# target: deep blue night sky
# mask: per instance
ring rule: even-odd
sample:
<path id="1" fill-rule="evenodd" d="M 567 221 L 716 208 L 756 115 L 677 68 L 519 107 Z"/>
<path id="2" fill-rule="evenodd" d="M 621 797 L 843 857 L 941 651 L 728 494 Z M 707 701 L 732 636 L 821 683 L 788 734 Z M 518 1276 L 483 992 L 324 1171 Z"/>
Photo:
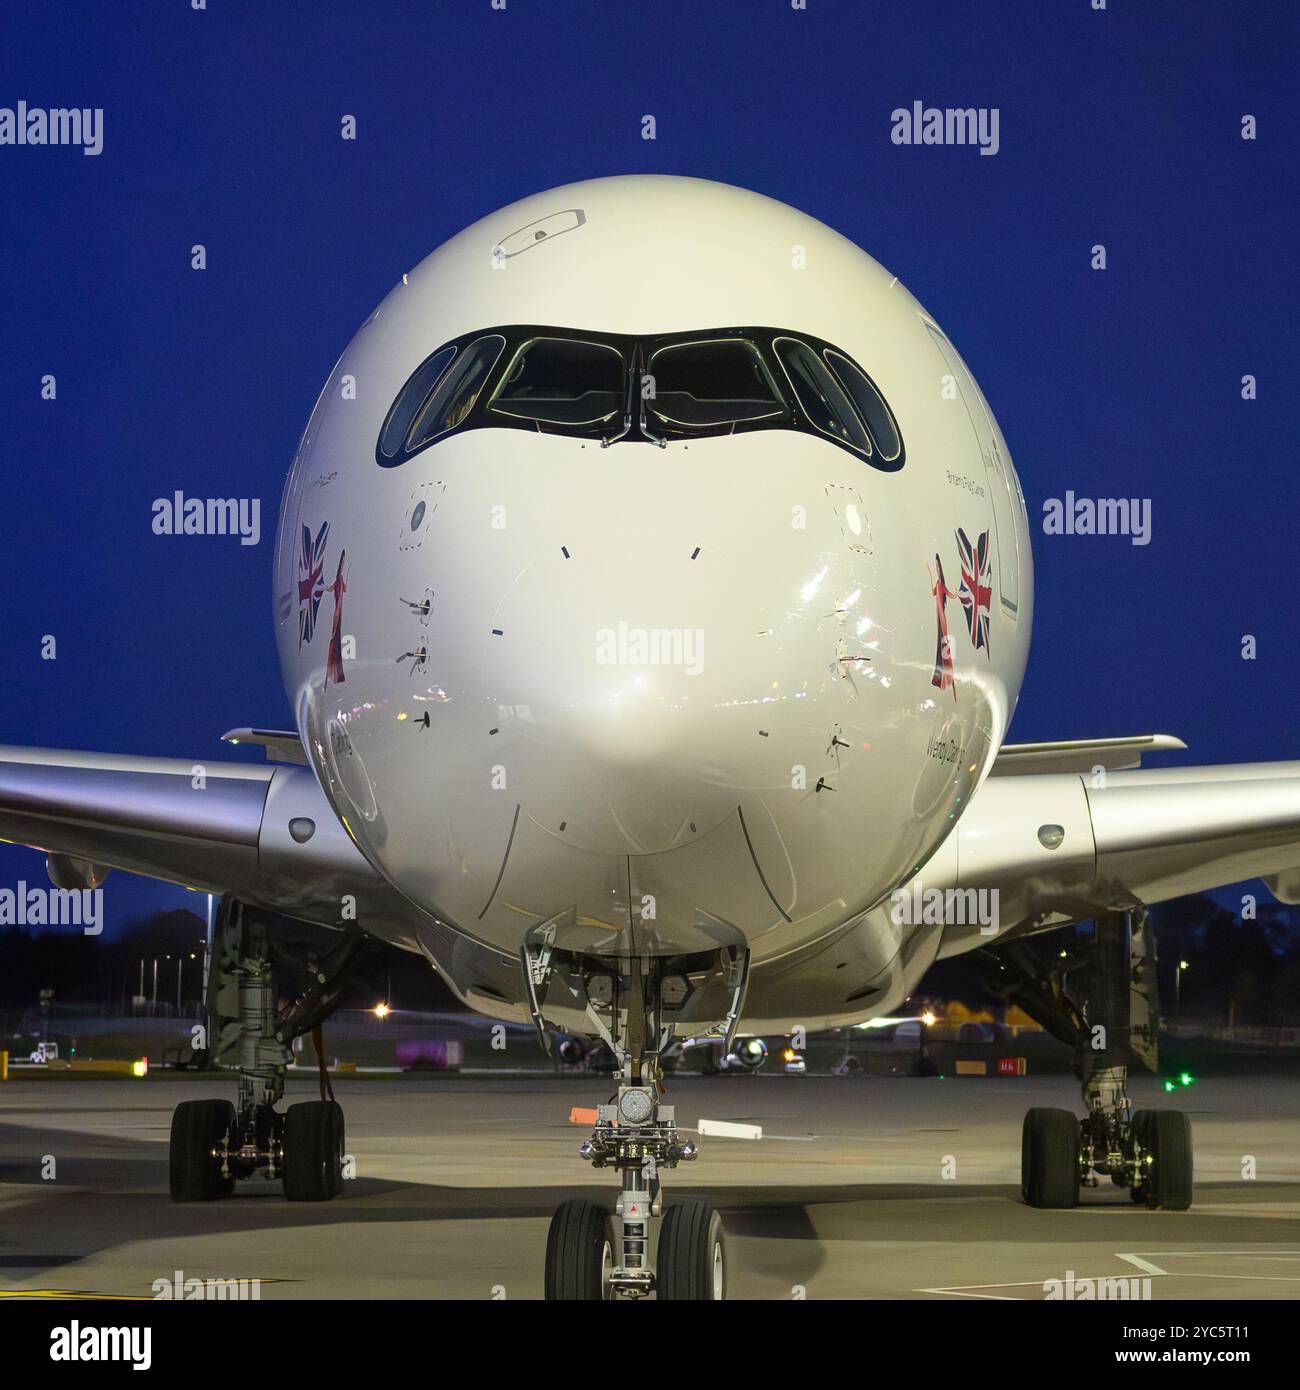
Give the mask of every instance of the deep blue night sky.
<path id="1" fill-rule="evenodd" d="M 1039 596 L 1030 671 L 1011 737 L 1018 740 L 1172 731 L 1204 762 L 1298 757 L 1296 611 L 1297 148 L 1296 83 L 1300 13 L 1292 3 L 1241 3 L 1044 0 L 809 0 L 801 13 L 786 0 L 507 0 L 309 5 L 157 1 L 7 6 L 0 22 L 0 105 L 104 107 L 104 152 L 0 146 L 0 555 L 3 577 L 0 742 L 224 759 L 218 736 L 232 725 L 290 723 L 274 657 L 270 573 L 274 520 L 288 463 L 320 387 L 349 337 L 397 279 L 437 244 L 492 209 L 554 184 L 625 171 L 688 174 L 739 183 L 795 205 L 851 237 L 902 278 L 962 349 L 1004 427 L 1035 523 L 1048 496 L 1150 497 L 1154 540 L 1034 536 Z M 151 502 L 174 493 L 262 498 L 263 543 L 153 535 Z M 1000 108 L 1000 152 L 891 144 L 890 111 L 914 102 Z M 183 891 L 116 876 L 105 894 L 110 925 L 158 905 L 197 904 Z M 43 879 L 37 854 L 0 845 L 0 883 Z M 1242 634 L 1258 636 L 1258 660 L 1240 659 Z M 1105 243 L 1110 268 L 1091 270 L 1090 247 Z M 208 269 L 190 270 L 192 244 L 207 246 Z M 39 658 L 45 633 L 58 636 L 58 660 Z M 1259 400 L 1240 399 L 1245 373 L 1258 377 Z M 1258 117 L 1258 140 L 1241 140 L 1242 115 Z M 57 376 L 57 401 L 39 398 L 44 374 Z M 356 115 L 358 140 L 339 138 L 343 115 Z M 657 141 L 640 138 L 645 113 L 657 117 Z"/>

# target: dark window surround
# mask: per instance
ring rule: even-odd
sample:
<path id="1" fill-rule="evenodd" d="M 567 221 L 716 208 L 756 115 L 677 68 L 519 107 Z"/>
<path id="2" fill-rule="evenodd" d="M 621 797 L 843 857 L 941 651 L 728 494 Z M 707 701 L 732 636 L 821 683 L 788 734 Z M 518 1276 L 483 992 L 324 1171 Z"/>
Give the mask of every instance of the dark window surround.
<path id="1" fill-rule="evenodd" d="M 483 337 L 500 335 L 506 343 L 465 418 L 420 447 L 385 456 L 376 441 L 375 458 L 380 467 L 393 468 L 456 435 L 478 429 L 517 429 L 613 443 L 647 443 L 674 442 L 762 430 L 788 430 L 806 434 L 845 450 L 879 471 L 896 472 L 904 466 L 906 453 L 896 416 L 869 374 L 843 349 L 814 335 L 779 328 L 759 327 L 705 328 L 659 335 L 628 335 L 544 325 L 526 324 L 481 328 L 438 346 L 411 374 L 385 415 L 385 425 L 395 414 L 406 390 L 419 380 L 426 363 L 448 348 L 454 349 L 453 362 L 464 349 Z M 730 423 L 722 426 L 667 428 L 660 418 L 651 418 L 641 407 L 639 383 L 632 381 L 631 372 L 642 371 L 654 353 L 668 346 L 731 337 L 747 341 L 757 348 L 769 375 L 782 395 L 784 408 L 780 416 Z M 630 427 L 624 430 L 622 421 L 597 427 L 560 425 L 503 414 L 490 408 L 502 377 L 521 345 L 536 337 L 565 338 L 614 347 L 623 355 L 627 377 Z M 898 436 L 898 454 L 892 459 L 883 458 L 878 446 L 869 454 L 819 429 L 805 414 L 772 345 L 776 339 L 796 339 L 810 346 L 834 377 L 827 351 L 848 359 L 870 383 L 888 410 Z M 863 427 L 870 437 L 870 422 L 862 420 Z"/>

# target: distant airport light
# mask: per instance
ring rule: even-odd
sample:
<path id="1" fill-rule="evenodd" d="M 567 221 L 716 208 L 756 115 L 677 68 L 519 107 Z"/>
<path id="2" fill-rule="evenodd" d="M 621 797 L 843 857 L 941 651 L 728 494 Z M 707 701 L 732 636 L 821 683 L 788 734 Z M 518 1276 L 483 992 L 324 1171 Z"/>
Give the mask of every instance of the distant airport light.
<path id="1" fill-rule="evenodd" d="M 931 1026 L 937 1022 L 937 1016 L 928 1010 L 921 1015 L 921 1021 L 925 1027 Z"/>
<path id="2" fill-rule="evenodd" d="M 148 1075 L 148 1058 L 145 1057 L 133 1062 L 132 1067 L 132 1075 L 137 1078 L 142 1078 Z"/>
<path id="3" fill-rule="evenodd" d="M 372 1011 L 376 1017 L 381 1020 L 387 1017 L 390 1012 L 390 1008 L 387 1002 L 381 1001 L 375 1005 Z"/>

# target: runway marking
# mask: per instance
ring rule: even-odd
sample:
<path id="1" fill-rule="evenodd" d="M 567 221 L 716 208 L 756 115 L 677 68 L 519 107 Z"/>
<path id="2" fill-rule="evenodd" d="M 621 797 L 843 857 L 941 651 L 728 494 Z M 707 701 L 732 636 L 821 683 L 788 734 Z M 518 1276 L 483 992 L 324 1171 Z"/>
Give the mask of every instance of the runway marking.
<path id="1" fill-rule="evenodd" d="M 1164 1251 L 1144 1252 L 1148 1255 L 1164 1257 L 1187 1256 L 1231 1256 L 1238 1257 L 1251 1256 L 1259 1258 L 1300 1258 L 1300 1250 L 1269 1250 L 1262 1247 L 1254 1250 L 1193 1250 L 1187 1249 Z"/>
<path id="2" fill-rule="evenodd" d="M 118 1294 L 79 1289 L 34 1289 L 30 1290 L 0 1289 L 0 1299 L 30 1299 L 45 1298 L 49 1299 L 164 1302 L 179 1301 L 208 1301 L 212 1300 L 158 1299 L 153 1295 Z M 302 1282 L 299 1280 L 273 1277 L 239 1281 L 265 1285 Z"/>
<path id="3" fill-rule="evenodd" d="M 151 1295 L 130 1295 L 108 1294 L 85 1290 L 61 1290 L 41 1289 L 39 1290 L 0 1290 L 0 1299 L 36 1299 L 40 1298 L 82 1300 L 130 1301 L 155 1301 Z"/>
<path id="4" fill-rule="evenodd" d="M 941 1294 L 997 1301 L 1023 1301 L 1008 1295 L 1001 1295 L 982 1293 L 969 1293 L 957 1288 L 924 1288 L 912 1290 L 914 1292 Z M 973 1288 L 994 1287 L 1013 1287 L 1018 1286 L 1013 1284 L 997 1284 L 999 1285 L 976 1286 L 969 1286 Z"/>
<path id="5" fill-rule="evenodd" d="M 1213 1274 L 1188 1274 L 1178 1277 L 1191 1278 L 1218 1279 L 1229 1279 L 1251 1281 L 1280 1282 L 1300 1282 L 1300 1276 L 1254 1275 Z"/>
<path id="6" fill-rule="evenodd" d="M 1300 1282 L 1300 1276 L 1264 1275 L 1243 1275 L 1167 1270 L 1153 1264 L 1147 1259 L 1137 1254 L 1116 1252 L 1115 1258 L 1129 1263 L 1149 1276 L 1179 1279 L 1227 1279 L 1254 1282 Z M 974 1291 L 1001 1288 L 1042 1288 L 1044 1281 L 1015 1281 L 1006 1280 L 988 1284 L 914 1289 L 913 1292 L 1018 1302 L 1013 1296 L 984 1293 Z M 1300 1251 L 1275 1252 L 1247 1251 L 1179 1250 L 1174 1251 L 1146 1252 L 1166 1258 L 1183 1256 L 1204 1257 L 1300 1258 Z M 1093 1276 L 1094 1280 L 1116 1276 Z"/>

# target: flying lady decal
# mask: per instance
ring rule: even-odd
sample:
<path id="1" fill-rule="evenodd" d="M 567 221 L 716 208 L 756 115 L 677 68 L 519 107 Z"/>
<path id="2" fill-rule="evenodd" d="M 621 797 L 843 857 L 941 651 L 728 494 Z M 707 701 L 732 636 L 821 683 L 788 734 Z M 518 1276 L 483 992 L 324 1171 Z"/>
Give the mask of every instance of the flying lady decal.
<path id="1" fill-rule="evenodd" d="M 952 689 L 955 701 L 957 694 L 953 671 L 952 652 L 952 639 L 948 630 L 946 612 L 946 603 L 949 598 L 958 596 L 957 592 L 949 589 L 946 584 L 939 555 L 935 554 L 935 566 L 937 577 L 931 573 L 931 592 L 935 599 L 937 628 L 935 661 L 931 684 L 942 690 Z"/>
<path id="2" fill-rule="evenodd" d="M 336 576 L 332 584 L 326 587 L 334 596 L 334 614 L 328 650 L 325 683 L 333 682 L 339 685 L 345 681 L 342 652 L 342 634 L 341 630 L 343 598 L 347 588 L 344 572 L 346 553 L 345 549 L 340 555 Z"/>

